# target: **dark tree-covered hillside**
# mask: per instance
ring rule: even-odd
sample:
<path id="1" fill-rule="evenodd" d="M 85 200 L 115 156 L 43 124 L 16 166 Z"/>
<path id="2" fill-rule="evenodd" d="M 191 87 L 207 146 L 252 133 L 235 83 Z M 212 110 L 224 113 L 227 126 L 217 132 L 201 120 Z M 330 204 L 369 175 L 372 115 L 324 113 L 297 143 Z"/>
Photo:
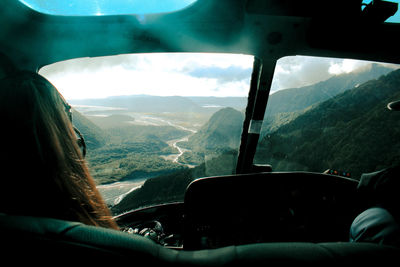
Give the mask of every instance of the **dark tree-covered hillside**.
<path id="1" fill-rule="evenodd" d="M 290 122 L 267 134 L 260 142 L 256 157 L 256 162 L 272 164 L 274 170 L 300 170 L 321 172 L 329 168 L 350 171 L 356 179 L 361 173 L 369 172 L 400 163 L 400 112 L 391 112 L 386 107 L 389 102 L 400 99 L 400 69 L 376 80 L 372 80 L 317 105 L 300 115 Z"/>

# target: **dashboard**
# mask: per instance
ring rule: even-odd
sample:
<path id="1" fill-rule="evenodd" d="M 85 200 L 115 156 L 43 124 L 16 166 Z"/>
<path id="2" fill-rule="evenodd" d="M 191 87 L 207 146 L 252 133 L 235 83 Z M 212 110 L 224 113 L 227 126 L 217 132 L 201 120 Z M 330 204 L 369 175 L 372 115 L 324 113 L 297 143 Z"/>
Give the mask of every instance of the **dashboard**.
<path id="1" fill-rule="evenodd" d="M 117 217 L 118 222 L 122 228 L 131 233 L 144 235 L 165 246 L 190 250 L 207 249 L 233 245 L 267 242 L 323 242 L 348 241 L 349 229 L 352 221 L 358 213 L 356 191 L 358 180 L 326 174 L 299 172 L 273 173 L 262 173 L 201 178 L 194 181 L 187 187 L 184 202 L 167 204 L 134 211 Z"/>

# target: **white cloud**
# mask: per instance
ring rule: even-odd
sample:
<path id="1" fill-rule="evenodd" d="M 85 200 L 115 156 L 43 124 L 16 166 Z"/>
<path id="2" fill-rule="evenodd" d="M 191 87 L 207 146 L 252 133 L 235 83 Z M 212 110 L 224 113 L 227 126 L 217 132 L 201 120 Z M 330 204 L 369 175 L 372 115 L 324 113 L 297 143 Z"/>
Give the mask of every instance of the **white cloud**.
<path id="1" fill-rule="evenodd" d="M 302 87 L 326 80 L 333 76 L 351 72 L 370 65 L 373 62 L 360 60 L 346 59 L 328 58 L 304 56 L 288 56 L 290 57 L 285 57 L 278 60 L 271 89 L 271 93 L 275 92 L 282 89 Z"/>
<path id="2" fill-rule="evenodd" d="M 328 78 L 330 75 L 328 71 L 330 64 L 330 59 L 313 57 L 299 56 L 291 56 L 289 57 L 285 57 L 278 60 L 275 70 L 273 82 L 271 92 L 283 89 L 299 87 L 309 85 L 320 81 Z"/>
<path id="3" fill-rule="evenodd" d="M 337 75 L 345 73 L 349 73 L 359 68 L 368 64 L 370 64 L 370 62 L 357 60 L 348 59 L 344 59 L 341 61 L 336 62 L 332 61 L 331 63 L 331 66 L 329 67 L 328 72 L 331 74 Z"/>

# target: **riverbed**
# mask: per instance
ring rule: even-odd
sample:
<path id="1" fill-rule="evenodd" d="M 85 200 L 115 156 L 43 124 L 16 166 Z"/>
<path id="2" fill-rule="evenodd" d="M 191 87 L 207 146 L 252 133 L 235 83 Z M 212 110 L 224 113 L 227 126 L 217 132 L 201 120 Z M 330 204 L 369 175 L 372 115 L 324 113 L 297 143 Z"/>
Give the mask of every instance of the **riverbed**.
<path id="1" fill-rule="evenodd" d="M 133 191 L 139 188 L 143 185 L 146 180 L 147 179 L 139 179 L 141 180 L 128 181 L 109 183 L 111 184 L 98 185 L 97 188 L 108 206 L 112 206 L 116 205 L 127 195 Z"/>
<path id="2" fill-rule="evenodd" d="M 179 158 L 188 150 L 181 147 L 179 147 L 179 143 L 188 141 L 188 138 L 197 131 L 196 126 L 187 128 L 187 124 L 178 120 L 172 120 L 154 115 L 136 112 L 129 112 L 127 111 L 122 113 L 134 117 L 135 119 L 126 123 L 137 125 L 171 126 L 189 133 L 184 137 L 167 141 L 167 144 L 178 151 L 178 153 L 174 154 L 160 156 L 166 160 L 169 160 L 177 164 L 186 166 L 190 168 L 196 167 L 193 165 L 180 163 Z M 116 205 L 127 195 L 135 190 L 140 188 L 148 178 L 152 178 L 153 176 L 145 178 L 125 181 L 124 181 L 101 185 L 97 186 L 107 205 L 112 206 Z M 116 110 L 120 112 L 125 110 L 120 108 L 93 106 L 86 106 L 83 105 L 74 107 L 85 115 L 94 116 L 109 116 L 110 111 Z"/>

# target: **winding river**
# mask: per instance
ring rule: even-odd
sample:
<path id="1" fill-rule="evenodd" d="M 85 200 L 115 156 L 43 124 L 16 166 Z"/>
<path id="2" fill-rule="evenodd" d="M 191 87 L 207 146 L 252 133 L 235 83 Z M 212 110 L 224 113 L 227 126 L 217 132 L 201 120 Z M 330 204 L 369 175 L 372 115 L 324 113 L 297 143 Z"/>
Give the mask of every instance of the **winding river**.
<path id="1" fill-rule="evenodd" d="M 144 178 L 139 180 L 129 181 L 116 182 L 108 184 L 96 186 L 105 200 L 106 204 L 110 206 L 116 205 L 127 195 L 133 191 L 141 187 L 147 179 L 153 177 Z M 190 168 L 196 167 L 193 165 L 180 163 L 179 159 L 187 149 L 179 147 L 178 144 L 180 142 L 187 141 L 191 134 L 182 138 L 168 141 L 167 144 L 177 149 L 179 153 L 177 154 L 171 154 L 167 156 L 162 156 L 164 159 L 173 161 L 173 162 L 178 164 L 186 166 Z"/>
<path id="2" fill-rule="evenodd" d="M 179 142 L 187 141 L 190 136 L 196 132 L 196 130 L 185 127 L 176 122 L 164 118 L 142 113 L 132 112 L 126 112 L 126 114 L 135 118 L 135 120 L 129 122 L 130 124 L 162 126 L 171 126 L 181 130 L 187 131 L 188 135 L 178 139 L 167 141 L 167 144 L 176 149 L 179 153 L 161 156 L 165 159 L 169 160 L 177 164 L 184 165 L 190 168 L 194 167 L 193 165 L 185 164 L 179 162 L 179 159 L 187 149 L 178 146 Z M 108 205 L 111 206 L 118 204 L 123 198 L 131 192 L 141 187 L 147 179 L 154 177 L 152 174 L 151 176 L 138 180 L 116 182 L 97 186 L 98 189 Z M 84 115 L 86 111 L 91 111 L 95 108 L 98 112 L 97 116 L 101 116 L 101 112 L 105 110 L 113 109 L 115 108 L 91 106 L 76 106 Z"/>

